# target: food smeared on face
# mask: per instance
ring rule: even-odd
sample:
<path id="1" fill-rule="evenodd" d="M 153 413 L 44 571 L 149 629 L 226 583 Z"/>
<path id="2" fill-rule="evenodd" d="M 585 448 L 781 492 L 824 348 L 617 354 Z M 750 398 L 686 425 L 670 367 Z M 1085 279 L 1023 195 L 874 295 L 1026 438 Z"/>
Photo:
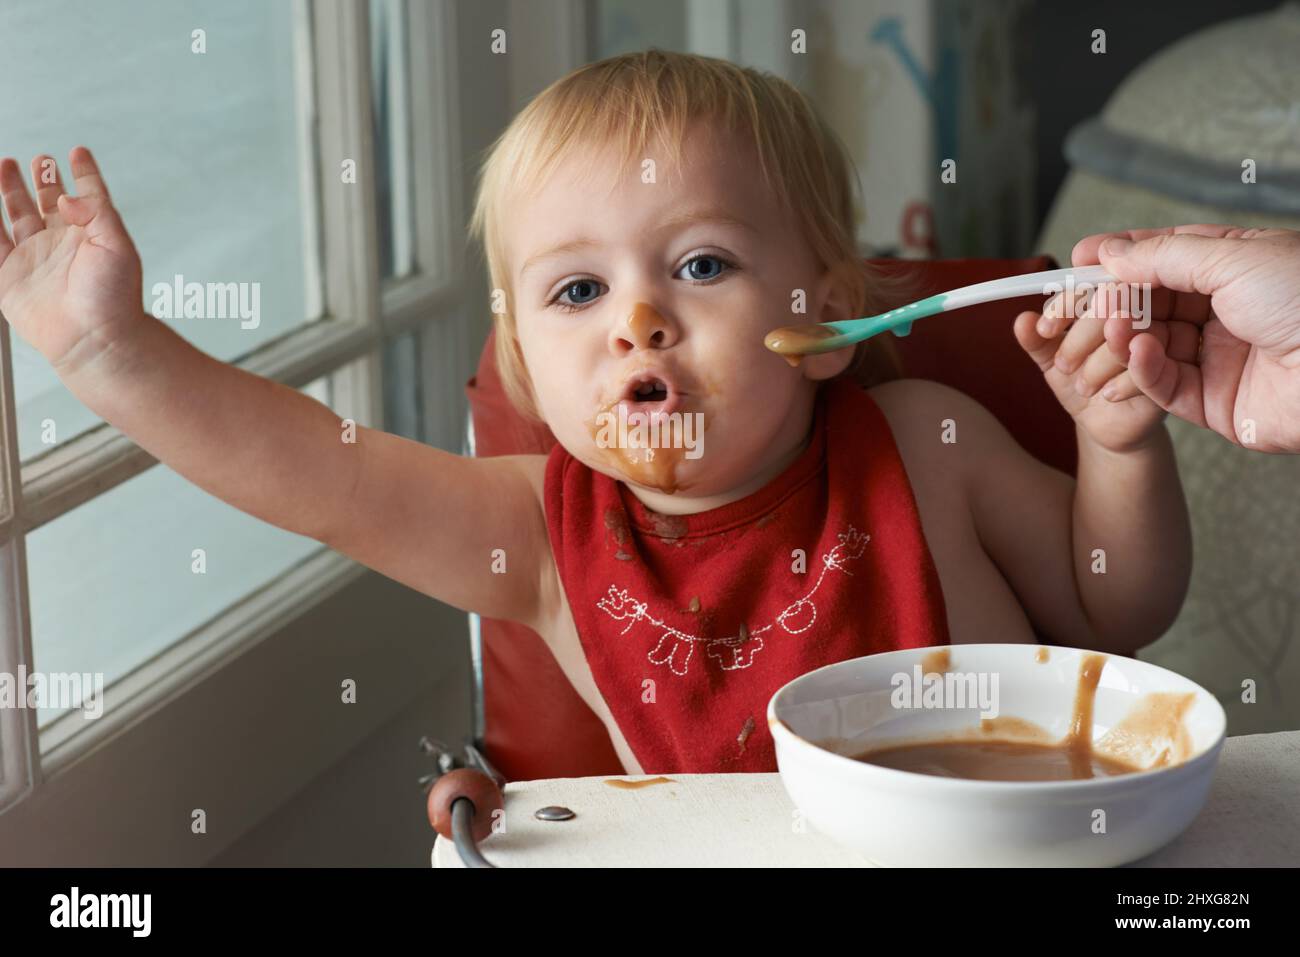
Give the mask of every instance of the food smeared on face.
<path id="1" fill-rule="evenodd" d="M 635 369 L 602 400 L 588 425 L 599 460 L 634 484 L 671 494 L 690 486 L 682 482 L 678 473 L 684 460 L 698 458 L 702 452 L 703 415 L 688 408 L 689 395 L 679 371 L 653 348 L 662 320 L 648 303 L 636 303 L 627 320 L 628 336 L 639 349 L 645 344 Z"/>
<path id="2" fill-rule="evenodd" d="M 661 322 L 659 317 L 648 303 L 640 302 L 635 304 L 633 310 L 627 318 L 628 329 L 635 343 L 651 338 L 647 333 Z"/>

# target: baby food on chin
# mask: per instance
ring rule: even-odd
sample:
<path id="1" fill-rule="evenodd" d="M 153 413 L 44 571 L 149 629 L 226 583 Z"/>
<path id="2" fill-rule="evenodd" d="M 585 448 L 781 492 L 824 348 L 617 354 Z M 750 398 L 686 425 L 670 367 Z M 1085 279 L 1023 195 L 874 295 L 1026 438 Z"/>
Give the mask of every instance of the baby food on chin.
<path id="1" fill-rule="evenodd" d="M 687 448 L 670 445 L 656 447 L 645 438 L 670 432 L 673 426 L 665 424 L 665 412 L 638 410 L 639 403 L 618 398 L 602 403 L 589 425 L 596 454 L 602 464 L 634 484 L 671 494 L 691 486 L 681 483 L 678 473 L 687 456 Z"/>
<path id="2" fill-rule="evenodd" d="M 599 462 L 633 484 L 672 494 L 685 487 L 679 474 L 686 460 L 701 458 L 703 451 L 703 414 L 695 406 L 695 393 L 704 388 L 693 378 L 685 377 L 669 350 L 661 348 L 664 320 L 648 303 L 636 303 L 626 320 L 626 339 L 635 351 L 616 382 L 600 402 L 588 426 Z"/>

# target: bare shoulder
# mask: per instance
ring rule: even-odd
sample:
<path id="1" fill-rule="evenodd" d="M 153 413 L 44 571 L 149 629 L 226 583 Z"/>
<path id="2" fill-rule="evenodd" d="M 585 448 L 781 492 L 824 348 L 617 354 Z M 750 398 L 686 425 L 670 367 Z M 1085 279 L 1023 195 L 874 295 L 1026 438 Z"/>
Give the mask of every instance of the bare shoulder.
<path id="1" fill-rule="evenodd" d="M 906 378 L 891 381 L 867 389 L 868 393 L 881 408 L 893 428 L 918 425 L 924 422 L 933 424 L 936 428 L 943 419 L 957 420 L 959 416 L 983 419 L 992 419 L 991 415 L 981 404 L 961 391 L 932 380 Z"/>
<path id="2" fill-rule="evenodd" d="M 919 379 L 900 379 L 871 388 L 868 393 L 882 410 L 904 455 L 943 455 L 950 464 L 953 460 L 952 452 L 959 452 L 958 458 L 967 462 L 991 455 L 1003 455 L 1018 448 L 1018 444 L 997 418 L 979 402 L 961 391 L 934 381 Z"/>
<path id="3" fill-rule="evenodd" d="M 548 456 L 543 454 L 524 454 L 509 457 L 514 460 L 522 475 L 527 479 L 539 508 L 544 509 L 544 487 Z"/>
<path id="4" fill-rule="evenodd" d="M 959 465 L 964 472 L 972 446 L 986 444 L 990 430 L 1001 427 L 980 404 L 961 391 L 934 381 L 919 379 L 899 379 L 870 388 L 867 392 L 878 405 L 890 426 L 896 445 L 910 473 L 928 472 L 937 467 L 952 481 L 961 477 L 953 469 Z M 958 441 L 977 438 L 978 442 Z"/>

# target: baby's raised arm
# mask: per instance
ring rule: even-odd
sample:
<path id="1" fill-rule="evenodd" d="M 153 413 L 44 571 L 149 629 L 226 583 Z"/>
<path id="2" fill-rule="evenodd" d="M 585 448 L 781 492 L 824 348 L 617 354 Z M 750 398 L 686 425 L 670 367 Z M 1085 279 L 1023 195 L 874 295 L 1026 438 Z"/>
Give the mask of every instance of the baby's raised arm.
<path id="1" fill-rule="evenodd" d="M 14 160 L 0 160 L 0 189 L 13 237 L 0 225 L 0 311 L 21 336 L 48 359 L 71 392 L 88 407 L 191 482 L 241 510 L 281 528 L 322 541 L 389 577 L 463 609 L 533 624 L 538 614 L 550 554 L 538 492 L 544 459 L 538 455 L 472 460 L 360 426 L 349 436 L 333 411 L 305 394 L 210 358 L 142 308 L 141 263 L 89 152 L 78 147 L 69 156 L 79 196 L 65 195 L 53 159 L 38 156 L 32 163 L 35 203 Z"/>

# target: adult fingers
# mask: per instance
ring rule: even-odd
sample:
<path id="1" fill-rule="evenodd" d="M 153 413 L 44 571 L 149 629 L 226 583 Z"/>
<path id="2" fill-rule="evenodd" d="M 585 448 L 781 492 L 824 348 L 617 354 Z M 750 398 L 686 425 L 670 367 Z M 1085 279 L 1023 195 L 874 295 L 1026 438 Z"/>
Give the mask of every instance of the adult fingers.
<path id="1" fill-rule="evenodd" d="M 1228 284 L 1246 265 L 1240 255 L 1244 247 L 1240 240 L 1189 234 L 1155 236 L 1135 241 L 1122 238 L 1109 238 L 1097 250 L 1102 265 L 1121 282 L 1156 284 L 1179 291 L 1210 296 Z"/>
<path id="2" fill-rule="evenodd" d="M 1175 226 L 1104 232 L 1090 235 L 1077 242 L 1071 251 L 1071 261 L 1074 266 L 1095 265 L 1101 263 L 1097 252 L 1102 243 L 1111 238 L 1139 241 L 1159 236 L 1176 235 L 1196 235 L 1214 238 L 1223 238 L 1235 234 L 1244 234 L 1249 231 L 1241 227 L 1223 224 L 1189 224 Z"/>

